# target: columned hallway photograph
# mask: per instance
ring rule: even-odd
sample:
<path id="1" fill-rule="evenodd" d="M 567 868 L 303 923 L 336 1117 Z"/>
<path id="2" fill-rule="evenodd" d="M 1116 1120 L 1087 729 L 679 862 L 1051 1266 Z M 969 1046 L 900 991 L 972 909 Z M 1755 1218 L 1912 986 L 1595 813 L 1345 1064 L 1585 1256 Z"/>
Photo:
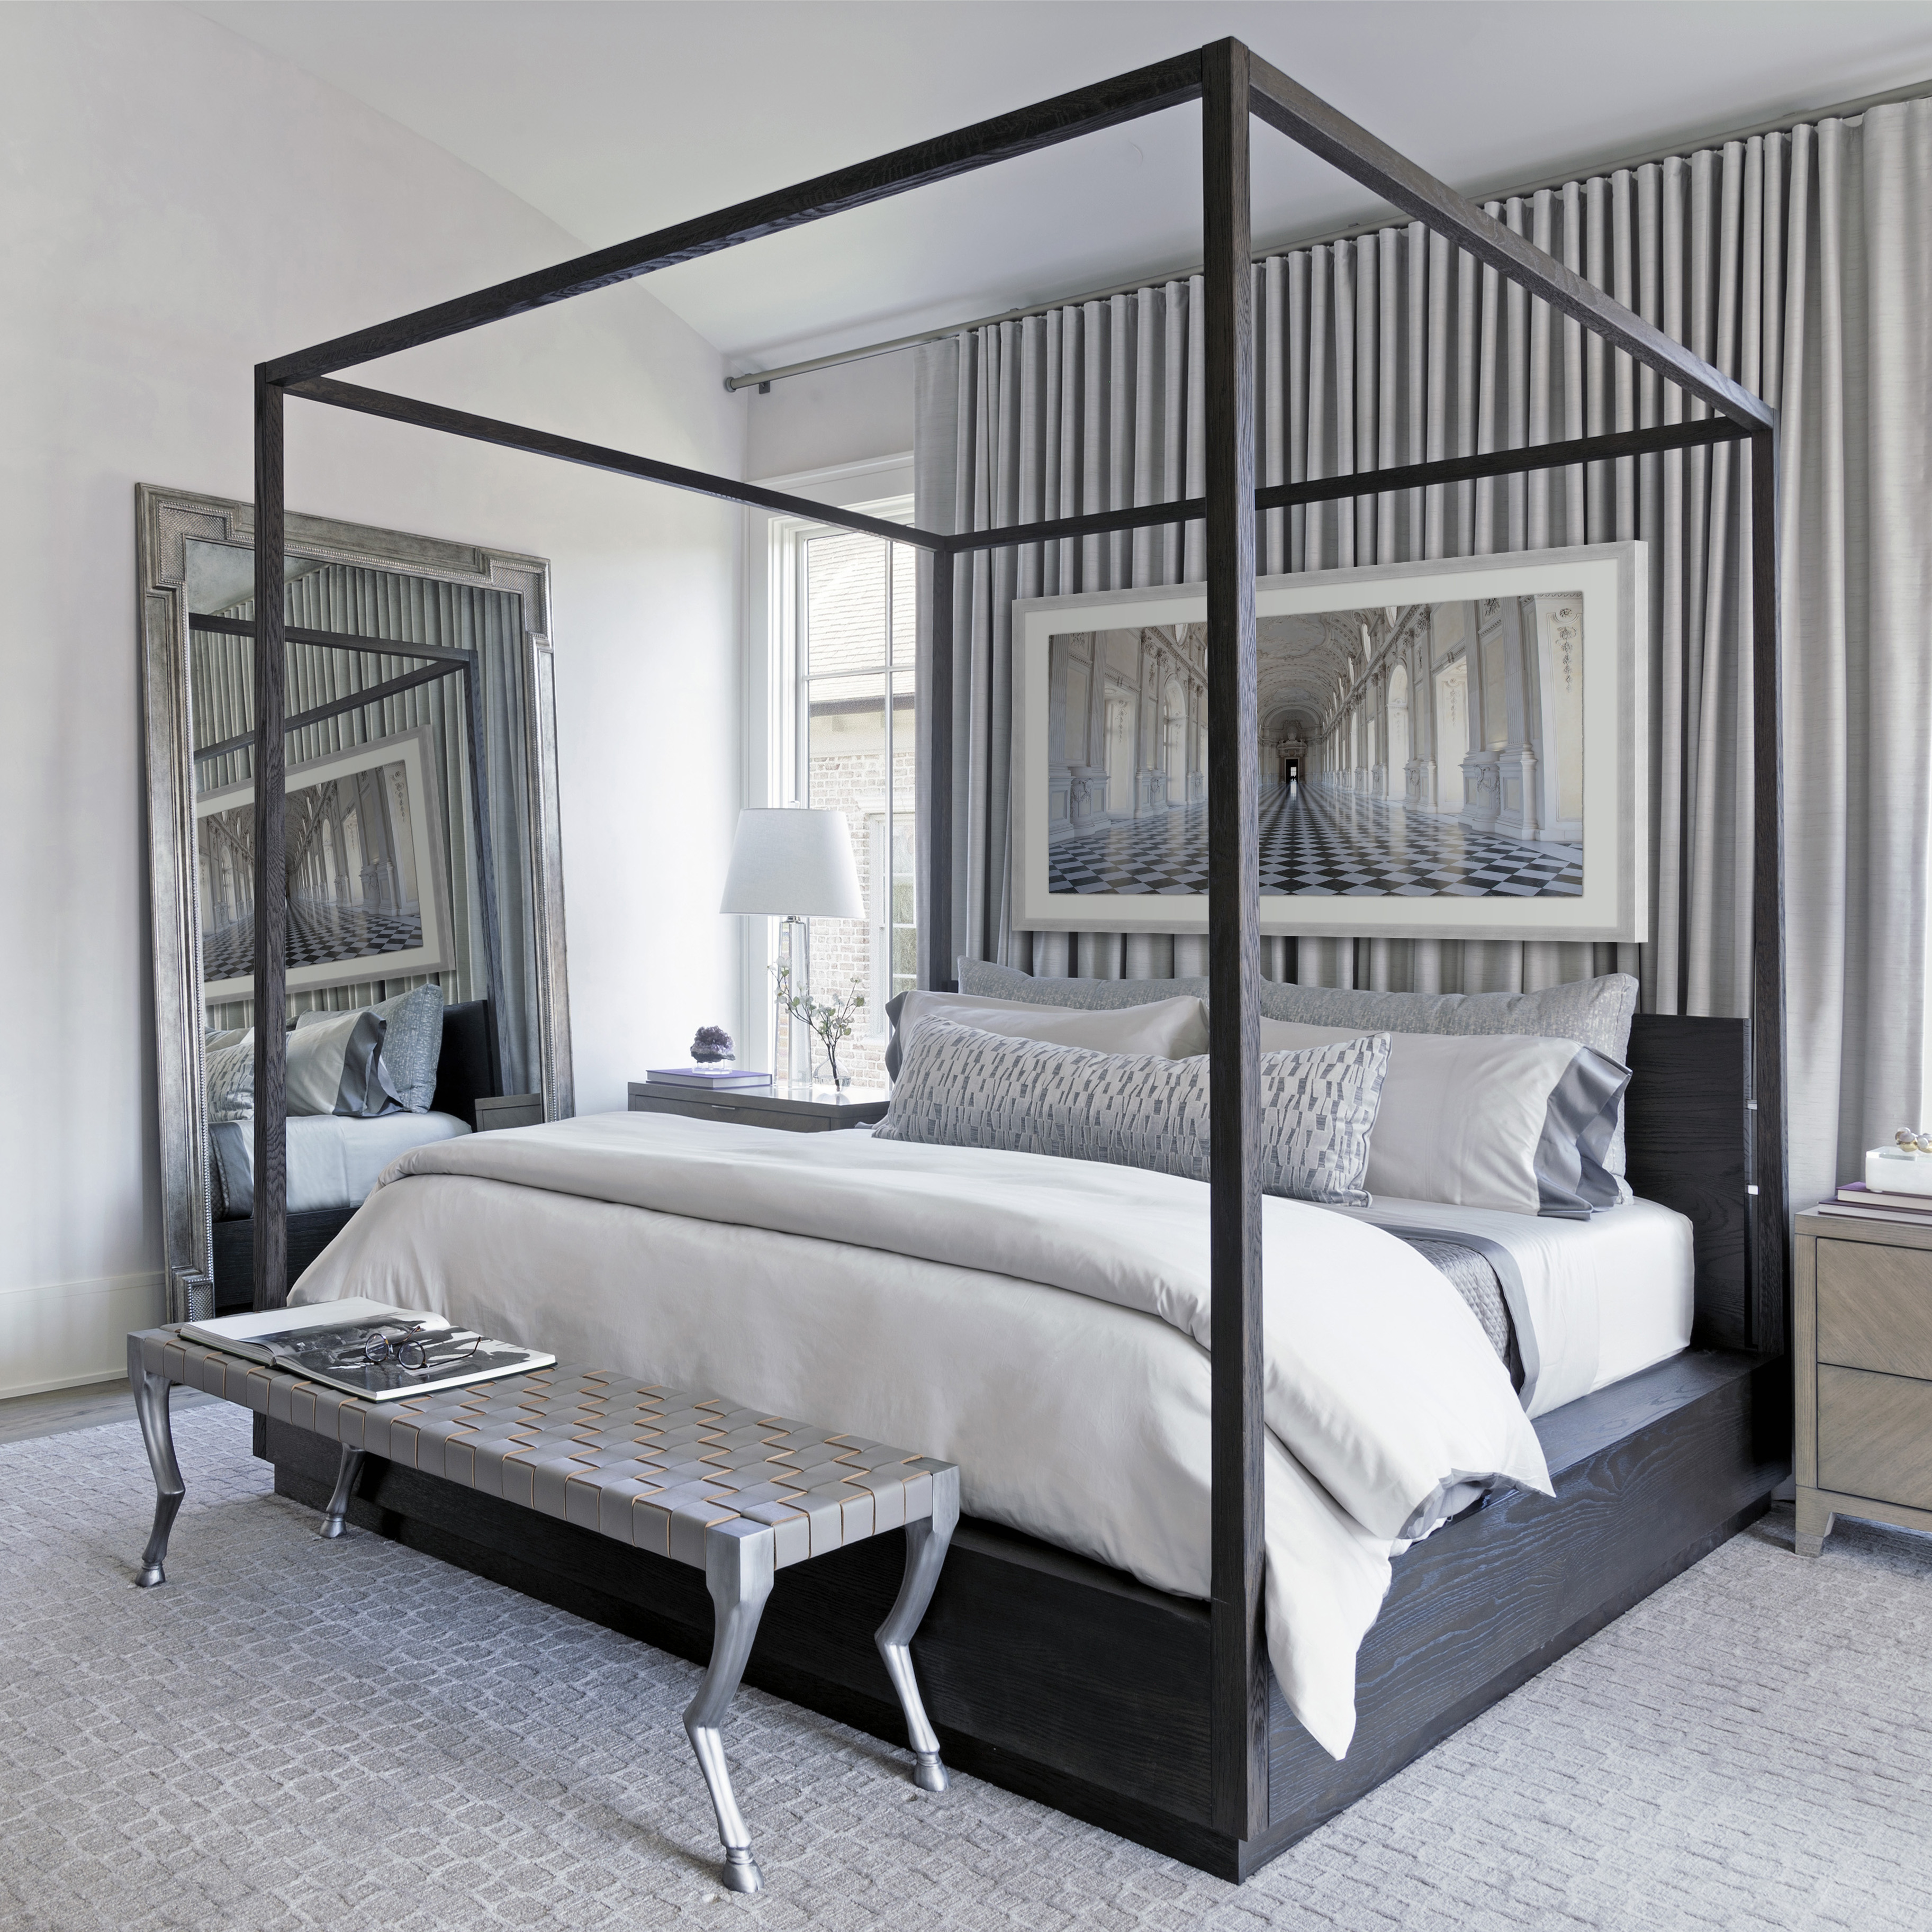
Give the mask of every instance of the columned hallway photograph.
<path id="1" fill-rule="evenodd" d="M 1583 854 L 1581 844 L 1524 842 L 1472 829 L 1457 817 L 1297 781 L 1263 796 L 1259 814 L 1261 891 L 1264 896 L 1384 897 L 1577 896 L 1582 891 Z M 1207 890 L 1208 810 L 1205 802 L 1062 840 L 1049 848 L 1049 890 L 1056 893 L 1195 894 Z"/>

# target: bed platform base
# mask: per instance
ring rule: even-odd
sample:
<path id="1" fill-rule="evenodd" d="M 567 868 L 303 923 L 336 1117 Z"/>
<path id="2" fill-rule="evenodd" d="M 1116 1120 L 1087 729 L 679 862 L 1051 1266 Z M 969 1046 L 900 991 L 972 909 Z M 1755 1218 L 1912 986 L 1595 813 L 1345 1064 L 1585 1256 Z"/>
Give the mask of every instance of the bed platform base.
<path id="1" fill-rule="evenodd" d="M 1359 1660 L 1358 1733 L 1346 1760 L 1336 1765 L 1312 1742 L 1270 1684 L 1267 1829 L 1243 1841 L 1213 1828 L 1208 1718 L 1210 1652 L 1208 1609 L 998 1526 L 964 1519 L 915 1647 L 920 1677 L 950 1763 L 1227 1880 L 1245 1878 L 1761 1515 L 1789 1468 L 1789 1378 L 1780 1358 L 1699 1349 L 1546 1416 L 1538 1424 L 1558 1491 L 1553 1499 L 1509 1492 L 1407 1552 Z M 700 1664 L 711 1651 L 712 1610 L 702 1577 L 685 1567 L 374 1458 L 362 1470 L 350 1521 Z M 767 1608 L 745 1681 L 904 1748 L 904 1717 L 866 1632 L 891 1609 L 904 1560 L 896 1532 L 786 1573 Z M 338 1466 L 330 1444 L 258 1418 L 256 1449 L 274 1460 L 277 1492 L 320 1509 L 328 1503 Z"/>

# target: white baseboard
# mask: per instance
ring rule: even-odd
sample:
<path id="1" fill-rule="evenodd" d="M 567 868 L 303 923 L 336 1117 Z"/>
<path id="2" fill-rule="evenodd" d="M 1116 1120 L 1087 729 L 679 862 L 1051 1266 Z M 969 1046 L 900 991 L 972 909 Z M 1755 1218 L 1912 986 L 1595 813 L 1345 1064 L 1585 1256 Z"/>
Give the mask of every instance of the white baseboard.
<path id="1" fill-rule="evenodd" d="M 128 1276 L 0 1289 L 0 1398 L 57 1390 L 116 1378 L 126 1373 L 126 1337 L 130 1331 L 158 1324 L 164 1316 L 164 1279 L 158 1271 Z"/>

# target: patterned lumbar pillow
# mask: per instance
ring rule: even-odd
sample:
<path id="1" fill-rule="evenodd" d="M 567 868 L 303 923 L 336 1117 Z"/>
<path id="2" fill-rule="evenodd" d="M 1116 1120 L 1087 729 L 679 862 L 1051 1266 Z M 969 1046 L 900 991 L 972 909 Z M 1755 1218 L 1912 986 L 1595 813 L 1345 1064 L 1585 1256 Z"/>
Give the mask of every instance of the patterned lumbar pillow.
<path id="1" fill-rule="evenodd" d="M 374 1013 L 386 1028 L 381 1048 L 382 1074 L 386 1085 L 410 1112 L 421 1113 L 430 1110 L 435 1090 L 442 1040 L 444 996 L 440 986 L 430 983 L 359 1010 Z M 320 1010 L 300 1015 L 295 1023 L 298 1030 L 344 1017 L 341 1014 Z"/>
<path id="2" fill-rule="evenodd" d="M 205 1071 L 209 1124 L 251 1120 L 254 1114 L 253 1029 L 244 1029 L 224 1034 L 222 1044 L 208 1046 L 205 1054 Z"/>
<path id="3" fill-rule="evenodd" d="M 1210 1177 L 1208 1057 L 1181 1059 L 1118 1054 L 986 1033 L 935 1017 L 927 1020 L 906 1043 L 905 1060 L 886 1120 L 874 1131 L 880 1138 L 1033 1153 L 1140 1167 L 1204 1181 Z M 1262 1133 L 1256 1164 L 1264 1191 L 1312 1201 L 1366 1205 L 1370 1198 L 1362 1184 L 1389 1047 L 1385 1034 L 1300 1052 L 1263 1054 L 1261 1062 Z"/>

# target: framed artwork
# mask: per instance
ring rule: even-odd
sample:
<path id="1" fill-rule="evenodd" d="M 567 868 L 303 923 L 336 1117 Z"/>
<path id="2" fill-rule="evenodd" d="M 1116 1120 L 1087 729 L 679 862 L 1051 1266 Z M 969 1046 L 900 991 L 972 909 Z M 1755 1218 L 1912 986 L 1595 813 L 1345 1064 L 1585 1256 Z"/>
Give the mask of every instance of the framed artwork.
<path id="1" fill-rule="evenodd" d="M 1648 657 L 1644 545 L 1630 542 L 1258 579 L 1257 739 L 1262 931 L 1279 934 L 1638 942 L 1648 938 Z M 1207 674 L 1204 587 L 1197 584 L 1022 600 L 1014 604 L 1012 925 L 1027 930 L 1205 931 L 1207 920 Z"/>
<path id="2" fill-rule="evenodd" d="M 426 728 L 393 735 L 289 768 L 286 775 L 288 897 L 288 988 L 295 992 L 370 979 L 435 973 L 450 964 L 450 903 L 430 732 Z M 248 782 L 201 794 L 194 806 L 204 998 L 209 1002 L 252 997 L 254 968 L 254 782 Z"/>

